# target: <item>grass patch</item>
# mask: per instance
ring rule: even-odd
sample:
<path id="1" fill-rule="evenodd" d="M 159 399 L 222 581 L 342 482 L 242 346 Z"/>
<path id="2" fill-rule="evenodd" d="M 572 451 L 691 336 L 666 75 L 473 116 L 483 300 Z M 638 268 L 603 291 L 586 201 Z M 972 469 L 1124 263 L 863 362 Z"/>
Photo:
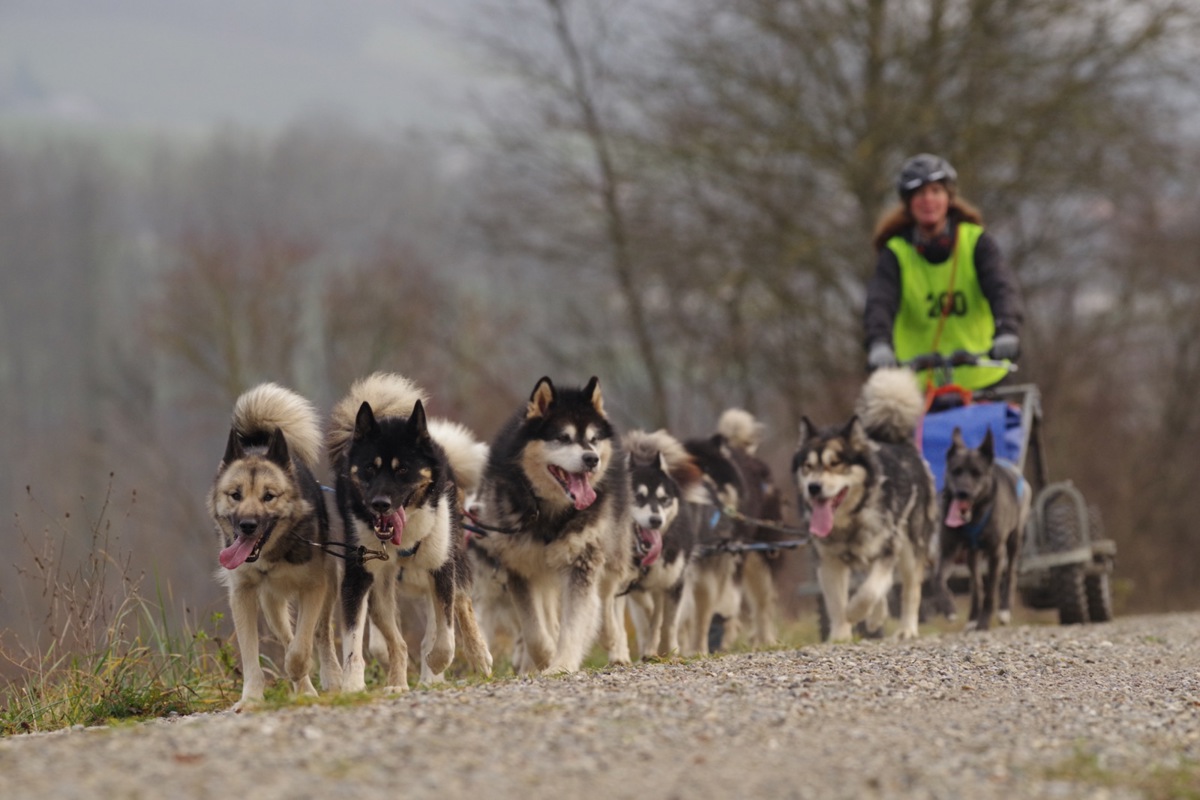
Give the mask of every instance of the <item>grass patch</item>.
<path id="1" fill-rule="evenodd" d="M 1138 765 L 1130 769 L 1114 769 L 1106 766 L 1097 754 L 1077 752 L 1073 758 L 1062 764 L 1047 771 L 1046 778 L 1092 787 L 1134 790 L 1148 800 L 1200 800 L 1200 762 L 1189 759 L 1181 759 L 1175 764 Z"/>
<path id="2" fill-rule="evenodd" d="M 132 574 L 129 555 L 121 555 L 111 526 L 111 474 L 109 488 L 95 521 L 70 515 L 50 517 L 26 488 L 33 505 L 48 521 L 40 536 L 31 536 L 18 516 L 17 523 L 26 557 L 23 564 L 15 565 L 34 632 L 24 642 L 8 631 L 0 640 L 0 663 L 8 677 L 0 688 L 0 734 L 46 731 L 79 725 L 87 726 L 189 713 L 228 705 L 237 695 L 236 661 L 231 646 L 216 633 L 223 616 L 215 613 L 205 629 L 187 630 L 174 625 L 162 592 L 148 600 L 142 588 L 143 576 Z M 67 542 L 90 538 L 86 555 L 76 567 L 66 564 Z"/>

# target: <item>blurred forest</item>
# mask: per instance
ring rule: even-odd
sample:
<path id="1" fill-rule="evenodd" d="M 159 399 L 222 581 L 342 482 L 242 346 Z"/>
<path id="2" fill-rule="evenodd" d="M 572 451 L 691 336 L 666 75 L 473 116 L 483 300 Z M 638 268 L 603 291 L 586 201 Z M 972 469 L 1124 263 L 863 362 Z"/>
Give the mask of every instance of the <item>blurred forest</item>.
<path id="1" fill-rule="evenodd" d="M 378 368 L 403 372 L 431 392 L 431 413 L 461 421 L 488 439 L 544 373 L 566 384 L 600 375 L 608 407 L 622 427 L 667 427 L 682 437 L 708 434 L 723 407 L 748 407 L 769 426 L 763 453 L 785 486 L 800 415 L 830 423 L 847 417 L 864 374 L 861 316 L 873 223 L 894 201 L 893 178 L 905 157 L 924 150 L 945 155 L 958 169 L 962 194 L 979 206 L 1023 284 L 1028 308 L 1020 376 L 1042 389 L 1051 479 L 1071 478 L 1102 512 L 1107 534 L 1118 540 L 1118 612 L 1196 608 L 1200 597 L 1191 566 L 1200 559 L 1200 492 L 1191 487 L 1200 437 L 1200 110 L 1196 69 L 1200 6 L 1183 0 L 700 0 L 688 4 L 547 0 L 498 3 L 461 33 L 509 84 L 505 97 L 478 110 L 483 126 L 450 141 L 362 130 L 331 117 L 304 117 L 276 136 L 229 129 L 202 142 L 0 136 L 0 506 L 7 511 L 0 532 L 11 566 L 0 584 L 0 627 L 34 636 L 40 601 L 24 567 L 46 537 L 79 554 L 102 527 L 171 606 L 198 616 L 225 606 L 214 578 L 216 546 L 203 498 L 222 452 L 233 398 L 262 379 L 289 385 L 327 409 L 354 379 Z"/>

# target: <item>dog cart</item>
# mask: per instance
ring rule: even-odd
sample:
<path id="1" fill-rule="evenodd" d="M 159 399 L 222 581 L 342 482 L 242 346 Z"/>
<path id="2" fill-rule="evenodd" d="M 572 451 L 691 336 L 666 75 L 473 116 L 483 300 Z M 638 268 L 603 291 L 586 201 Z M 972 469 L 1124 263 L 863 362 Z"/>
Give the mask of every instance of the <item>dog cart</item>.
<path id="1" fill-rule="evenodd" d="M 969 445 L 978 445 L 987 429 L 992 429 L 997 455 L 1015 463 L 1032 493 L 1032 510 L 1024 533 L 1017 569 L 1017 590 L 1023 603 L 1034 609 L 1057 609 L 1061 625 L 1111 621 L 1113 617 L 1110 578 L 1116 555 L 1115 542 L 1104 537 L 1098 509 L 1087 504 L 1078 488 L 1069 480 L 1048 482 L 1042 442 L 1042 416 L 1040 392 L 1034 384 L 1004 385 L 971 393 L 950 384 L 948 378 L 956 365 L 1015 366 L 960 351 L 947 357 L 935 354 L 915 358 L 907 364 L 915 370 L 931 369 L 935 375 L 934 406 L 949 406 L 926 414 L 922 434 L 922 450 L 941 488 L 941 476 L 953 429 L 960 426 Z M 966 565 L 958 564 L 950 571 L 950 586 L 955 593 L 968 591 L 969 575 Z"/>

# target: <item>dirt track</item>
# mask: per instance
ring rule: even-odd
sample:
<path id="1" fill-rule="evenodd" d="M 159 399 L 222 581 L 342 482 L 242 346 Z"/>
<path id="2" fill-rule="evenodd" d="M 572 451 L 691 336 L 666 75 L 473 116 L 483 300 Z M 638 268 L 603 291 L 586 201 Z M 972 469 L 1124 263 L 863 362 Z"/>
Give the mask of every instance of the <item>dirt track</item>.
<path id="1" fill-rule="evenodd" d="M 656 664 L 556 678 L 518 679 L 405 694 L 351 707 L 300 707 L 254 713 L 201 715 L 114 729 L 92 729 L 0 739 L 0 797 L 254 797 L 394 797 L 796 798 L 927 797 L 932 798 L 1137 797 L 1154 769 L 1200 784 L 1200 613 L 1119 619 L 1116 623 L 1085 627 L 1027 626 L 980 635 L 948 634 L 905 643 L 890 641 L 720 657 L 683 664 Z"/>

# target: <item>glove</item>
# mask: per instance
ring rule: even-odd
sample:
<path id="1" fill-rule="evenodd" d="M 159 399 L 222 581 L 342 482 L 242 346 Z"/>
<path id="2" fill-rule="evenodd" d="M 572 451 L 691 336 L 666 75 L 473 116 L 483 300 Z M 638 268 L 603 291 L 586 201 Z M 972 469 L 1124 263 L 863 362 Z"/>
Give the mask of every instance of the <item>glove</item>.
<path id="1" fill-rule="evenodd" d="M 1007 333 L 998 335 L 994 338 L 990 352 L 990 357 L 997 360 L 1004 360 L 1015 361 L 1020 354 L 1019 339 L 1016 334 Z"/>
<path id="2" fill-rule="evenodd" d="M 869 372 L 882 368 L 889 368 L 896 367 L 898 364 L 895 353 L 891 345 L 885 342 L 880 341 L 871 345 L 868 355 L 867 361 Z"/>

